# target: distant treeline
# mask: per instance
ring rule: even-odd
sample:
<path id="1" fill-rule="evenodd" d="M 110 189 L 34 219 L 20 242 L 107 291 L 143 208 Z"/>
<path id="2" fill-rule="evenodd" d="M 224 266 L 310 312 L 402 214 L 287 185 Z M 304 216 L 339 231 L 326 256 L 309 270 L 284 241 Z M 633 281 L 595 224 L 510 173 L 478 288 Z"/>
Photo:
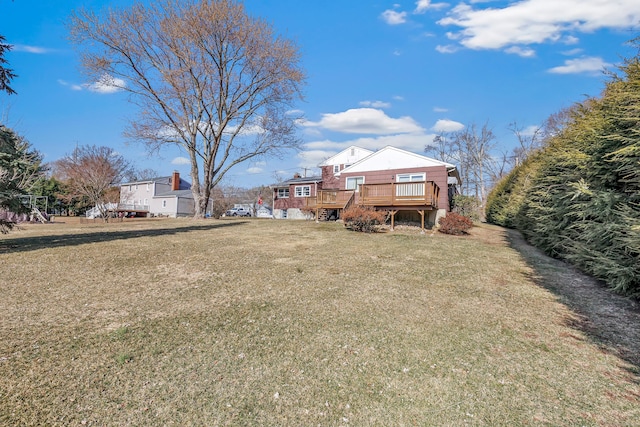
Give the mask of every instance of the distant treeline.
<path id="1" fill-rule="evenodd" d="M 548 137 L 544 147 L 534 152 L 508 175 L 498 183 L 487 199 L 486 212 L 487 220 L 492 223 L 520 230 L 528 241 L 552 256 L 566 260 L 588 273 L 602 280 L 619 293 L 640 298 L 640 58 L 626 59 L 617 73 L 610 77 L 601 96 L 573 106 L 568 112 L 566 122 L 556 133 Z"/>

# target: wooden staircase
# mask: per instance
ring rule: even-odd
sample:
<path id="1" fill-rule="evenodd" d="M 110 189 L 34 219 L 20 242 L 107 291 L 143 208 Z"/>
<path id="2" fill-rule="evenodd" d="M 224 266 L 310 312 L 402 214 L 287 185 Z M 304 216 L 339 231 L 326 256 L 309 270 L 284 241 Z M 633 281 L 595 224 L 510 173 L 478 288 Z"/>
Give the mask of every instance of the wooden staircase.
<path id="1" fill-rule="evenodd" d="M 47 223 L 48 221 L 42 214 L 38 208 L 37 207 L 33 207 L 32 212 L 31 212 L 35 218 L 39 221 L 43 223 Z"/>

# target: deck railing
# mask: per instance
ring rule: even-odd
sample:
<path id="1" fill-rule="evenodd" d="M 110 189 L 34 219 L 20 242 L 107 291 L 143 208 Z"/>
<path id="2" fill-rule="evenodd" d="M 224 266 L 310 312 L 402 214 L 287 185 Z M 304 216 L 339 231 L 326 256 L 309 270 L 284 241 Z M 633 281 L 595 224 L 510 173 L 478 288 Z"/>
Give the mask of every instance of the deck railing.
<path id="1" fill-rule="evenodd" d="M 331 190 L 319 190 L 315 198 L 307 198 L 307 205 L 311 207 L 330 209 L 343 209 L 353 197 L 355 191 Z"/>
<path id="2" fill-rule="evenodd" d="M 119 211 L 149 211 L 150 205 L 130 204 L 119 203 L 117 207 L 118 212 Z"/>
<path id="3" fill-rule="evenodd" d="M 430 181 L 422 182 L 398 183 L 376 184 L 365 184 L 360 187 L 360 203 L 364 205 L 377 206 L 427 206 L 433 208 L 438 208 L 439 187 L 434 182 Z"/>
<path id="4" fill-rule="evenodd" d="M 437 209 L 440 189 L 437 184 L 431 181 L 421 182 L 374 184 L 366 184 L 360 185 L 358 194 L 352 190 L 348 191 L 342 190 L 319 190 L 316 197 L 306 197 L 306 206 L 310 208 L 325 209 L 345 209 L 355 202 L 370 206 L 400 207 L 421 206 Z"/>

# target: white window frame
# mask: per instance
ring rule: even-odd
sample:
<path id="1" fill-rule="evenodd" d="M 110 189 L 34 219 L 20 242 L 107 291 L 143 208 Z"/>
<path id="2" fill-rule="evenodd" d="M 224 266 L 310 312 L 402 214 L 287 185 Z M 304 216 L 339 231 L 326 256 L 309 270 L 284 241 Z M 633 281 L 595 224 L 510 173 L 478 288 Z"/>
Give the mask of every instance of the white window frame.
<path id="1" fill-rule="evenodd" d="M 359 192 L 359 187 L 365 183 L 365 177 L 363 176 L 355 176 L 351 177 L 347 177 L 345 181 L 345 189 L 348 190 L 354 190 L 355 192 Z M 350 185 L 350 182 L 354 182 L 353 185 Z"/>
<path id="2" fill-rule="evenodd" d="M 426 174 L 427 173 L 424 172 L 420 173 L 413 173 L 397 174 L 396 177 L 396 182 L 398 183 L 417 182 L 426 181 Z"/>
<path id="3" fill-rule="evenodd" d="M 309 185 L 303 185 L 299 186 L 295 186 L 294 191 L 295 197 L 310 197 L 311 195 L 311 186 Z"/>
<path id="4" fill-rule="evenodd" d="M 340 165 L 334 165 L 333 167 L 333 171 L 334 173 L 338 173 L 340 170 Z"/>
<path id="5" fill-rule="evenodd" d="M 289 198 L 289 188 L 278 188 L 277 191 L 277 197 L 278 199 L 285 198 Z"/>

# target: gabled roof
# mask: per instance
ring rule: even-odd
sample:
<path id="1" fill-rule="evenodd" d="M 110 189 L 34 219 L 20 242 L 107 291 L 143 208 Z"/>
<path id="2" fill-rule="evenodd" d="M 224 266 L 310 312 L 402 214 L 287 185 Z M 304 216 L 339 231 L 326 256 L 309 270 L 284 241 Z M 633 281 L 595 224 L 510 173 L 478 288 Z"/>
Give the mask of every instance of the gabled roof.
<path id="1" fill-rule="evenodd" d="M 172 177 L 170 176 L 165 176 L 163 177 L 159 177 L 143 180 L 127 182 L 120 183 L 122 184 L 119 185 L 145 184 L 148 183 L 152 183 L 156 182 L 165 184 L 169 184 Z"/>
<path id="2" fill-rule="evenodd" d="M 343 173 L 376 171 L 383 170 L 403 169 L 440 166 L 444 166 L 448 169 L 455 168 L 455 165 L 397 148 L 390 146 L 386 146 L 337 173 L 334 175 L 338 176 Z"/>
<path id="3" fill-rule="evenodd" d="M 158 177 L 145 180 L 126 182 L 121 183 L 120 186 L 135 185 L 156 183 L 168 185 L 171 185 L 172 176 L 161 176 L 163 177 Z M 191 185 L 189 182 L 180 177 L 179 178 L 180 182 L 179 187 L 182 189 L 177 191 L 187 190 L 190 189 Z"/>
<path id="4" fill-rule="evenodd" d="M 318 183 L 322 181 L 322 176 L 313 176 L 311 177 L 305 177 L 295 178 L 275 184 L 272 184 L 271 187 L 275 188 L 279 188 L 288 187 L 292 184 L 301 184 L 314 183 Z"/>
<path id="5" fill-rule="evenodd" d="M 346 149 L 327 159 L 318 165 L 319 167 L 337 165 L 352 164 L 374 153 L 375 152 L 359 147 L 355 146 L 351 146 Z"/>
<path id="6" fill-rule="evenodd" d="M 193 194 L 191 190 L 189 189 L 184 189 L 182 190 L 171 190 L 163 192 L 160 192 L 155 195 L 154 198 L 170 197 L 185 198 L 189 198 L 193 199 Z"/>

